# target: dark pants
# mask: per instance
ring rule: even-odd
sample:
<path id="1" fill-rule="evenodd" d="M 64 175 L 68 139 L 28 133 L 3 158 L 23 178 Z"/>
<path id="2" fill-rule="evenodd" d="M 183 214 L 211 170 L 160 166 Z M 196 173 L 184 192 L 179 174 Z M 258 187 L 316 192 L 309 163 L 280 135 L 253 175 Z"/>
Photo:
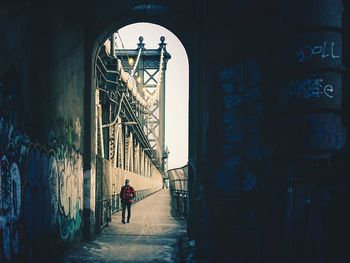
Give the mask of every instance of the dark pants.
<path id="1" fill-rule="evenodd" d="M 131 215 L 131 203 L 126 203 L 122 202 L 122 220 L 125 220 L 125 211 L 127 207 L 128 213 L 127 219 L 129 222 Z"/>

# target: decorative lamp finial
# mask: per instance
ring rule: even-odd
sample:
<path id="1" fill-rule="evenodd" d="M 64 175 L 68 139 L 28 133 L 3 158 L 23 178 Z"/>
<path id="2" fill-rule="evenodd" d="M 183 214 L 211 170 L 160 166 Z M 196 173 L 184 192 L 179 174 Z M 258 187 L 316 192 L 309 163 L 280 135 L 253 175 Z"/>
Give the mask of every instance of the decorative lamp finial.
<path id="1" fill-rule="evenodd" d="M 140 48 L 144 48 L 145 44 L 143 42 L 144 39 L 143 36 L 140 36 L 139 39 L 138 47 Z"/>
<path id="2" fill-rule="evenodd" d="M 164 43 L 165 39 L 165 38 L 166 37 L 162 36 L 160 38 L 161 43 L 159 43 L 160 48 L 164 47 L 165 45 L 166 47 L 166 43 Z"/>

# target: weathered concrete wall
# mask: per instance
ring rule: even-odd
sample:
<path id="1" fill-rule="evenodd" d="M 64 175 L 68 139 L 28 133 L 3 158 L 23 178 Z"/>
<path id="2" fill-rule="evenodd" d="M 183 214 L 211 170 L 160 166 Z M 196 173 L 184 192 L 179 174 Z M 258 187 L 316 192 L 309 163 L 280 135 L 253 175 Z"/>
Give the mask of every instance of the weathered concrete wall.
<path id="1" fill-rule="evenodd" d="M 0 48 L 4 51 L 0 59 L 0 85 L 1 121 L 0 132 L 1 136 L 0 155 L 2 161 L 0 177 L 1 193 L 1 255 L 1 261 L 23 260 L 44 261 L 49 253 L 53 253 L 66 246 L 72 241 L 81 239 L 83 230 L 87 239 L 95 232 L 96 177 L 94 151 L 95 147 L 95 101 L 93 72 L 95 51 L 109 32 L 131 21 L 161 21 L 152 12 L 148 14 L 137 14 L 135 18 L 125 16 L 137 2 L 131 1 L 118 2 L 118 8 L 110 1 L 90 1 L 82 7 L 80 1 L 55 1 L 49 5 L 46 1 L 18 1 L 14 3 L 6 2 L 1 6 L 0 34 L 4 37 L 0 44 Z M 135 181 L 137 188 L 141 188 L 139 180 L 149 188 L 159 188 L 158 182 L 144 178 Z M 121 173 L 111 169 L 109 178 Z M 165 25 L 174 25 L 168 21 Z M 182 24 L 183 29 L 188 24 Z"/>
<path id="2" fill-rule="evenodd" d="M 58 6 L 49 8 L 44 5 L 39 7 L 29 5 L 24 8 L 14 8 L 2 18 L 0 25 L 2 39 L 0 46 L 3 53 L 0 59 L 0 142 L 0 157 L 1 161 L 0 176 L 0 237 L 0 261 L 26 260 L 43 261 L 51 249 L 61 241 L 68 242 L 80 239 L 82 230 L 83 188 L 83 92 L 84 52 L 82 22 L 75 12 L 65 12 Z"/>
<path id="3" fill-rule="evenodd" d="M 336 223 L 342 209 L 340 203 L 344 205 L 345 191 L 340 182 L 348 186 L 348 179 L 344 177 L 347 165 L 343 162 L 349 157 L 346 141 L 347 130 L 344 125 L 344 106 L 348 104 L 342 94 L 347 92 L 343 85 L 341 17 L 343 9 L 341 1 L 282 1 L 278 3 L 271 1 L 243 1 L 225 2 L 221 5 L 207 1 L 208 7 L 204 23 L 211 35 L 207 46 L 202 46 L 201 53 L 209 54 L 204 61 L 207 80 L 206 93 L 198 104 L 202 129 L 199 135 L 202 144 L 198 145 L 197 176 L 193 192 L 198 197 L 194 205 L 196 212 L 195 236 L 200 257 L 214 261 L 224 258 L 239 262 L 298 262 L 337 261 L 342 251 L 335 234 L 349 228 L 343 220 L 341 226 Z M 215 43 L 220 46 L 221 53 L 214 49 Z M 216 27 L 219 25 L 232 25 L 229 27 Z M 341 244 L 346 240 L 342 234 Z"/>
<path id="4" fill-rule="evenodd" d="M 201 204 L 200 212 L 207 218 L 200 221 L 198 228 L 199 233 L 206 232 L 198 235 L 202 255 L 211 259 L 230 258 L 234 261 L 243 258 L 247 261 L 254 261 L 262 234 L 259 225 L 261 198 L 262 184 L 268 165 L 269 147 L 264 137 L 264 116 L 266 112 L 264 104 L 261 65 L 256 58 L 248 58 L 229 66 L 223 67 L 216 71 L 211 71 L 218 76 L 213 78 L 212 83 L 218 83 L 216 88 L 211 90 L 208 102 L 208 153 L 207 158 L 212 160 L 209 165 L 210 169 L 206 176 L 201 181 L 204 189 L 202 199 L 205 205 Z"/>

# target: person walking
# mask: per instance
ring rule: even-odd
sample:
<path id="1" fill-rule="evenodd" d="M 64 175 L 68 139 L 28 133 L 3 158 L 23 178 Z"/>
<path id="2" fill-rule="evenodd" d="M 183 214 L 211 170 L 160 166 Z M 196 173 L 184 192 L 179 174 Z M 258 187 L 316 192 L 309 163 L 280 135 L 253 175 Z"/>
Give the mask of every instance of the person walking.
<path id="1" fill-rule="evenodd" d="M 130 181 L 131 180 L 127 179 L 125 181 L 125 185 L 121 187 L 120 195 L 122 208 L 122 223 L 125 224 L 125 213 L 126 207 L 128 212 L 127 219 L 127 223 L 130 223 L 131 211 L 131 206 L 132 202 L 136 195 L 134 189 L 129 185 Z"/>

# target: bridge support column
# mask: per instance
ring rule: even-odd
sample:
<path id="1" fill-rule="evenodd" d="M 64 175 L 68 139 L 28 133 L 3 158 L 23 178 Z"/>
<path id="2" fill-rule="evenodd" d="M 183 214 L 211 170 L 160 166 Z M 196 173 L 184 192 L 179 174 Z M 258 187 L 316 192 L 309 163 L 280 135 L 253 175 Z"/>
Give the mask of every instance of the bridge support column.
<path id="1" fill-rule="evenodd" d="M 345 147 L 346 133 L 342 120 L 342 76 L 343 72 L 342 57 L 342 0 L 291 0 L 280 4 L 279 10 L 281 39 L 279 59 L 280 78 L 276 84 L 277 102 L 280 114 L 277 118 L 278 126 L 281 131 L 277 148 L 278 156 L 284 156 L 278 160 L 279 176 L 283 177 L 279 186 L 279 194 L 282 199 L 281 217 L 283 235 L 277 238 L 277 250 L 281 252 L 281 262 L 308 262 L 329 261 L 328 244 L 330 213 L 333 196 L 331 185 L 336 167 L 332 164 L 331 159 L 333 155 Z"/>
<path id="2" fill-rule="evenodd" d="M 96 105 L 95 90 L 96 80 L 93 76 L 92 72 L 93 72 L 94 63 L 92 57 L 92 49 L 89 45 L 85 45 L 85 60 L 84 65 L 85 69 L 84 80 L 85 85 L 84 100 L 84 152 L 83 159 L 84 163 L 83 186 L 83 194 L 84 198 L 83 203 L 83 237 L 88 240 L 95 234 L 95 212 L 96 214 L 95 206 L 96 198 L 95 194 L 96 190 L 96 150 L 95 146 L 96 136 L 95 130 L 96 120 Z M 86 43 L 91 43 L 91 42 L 86 39 Z"/>

